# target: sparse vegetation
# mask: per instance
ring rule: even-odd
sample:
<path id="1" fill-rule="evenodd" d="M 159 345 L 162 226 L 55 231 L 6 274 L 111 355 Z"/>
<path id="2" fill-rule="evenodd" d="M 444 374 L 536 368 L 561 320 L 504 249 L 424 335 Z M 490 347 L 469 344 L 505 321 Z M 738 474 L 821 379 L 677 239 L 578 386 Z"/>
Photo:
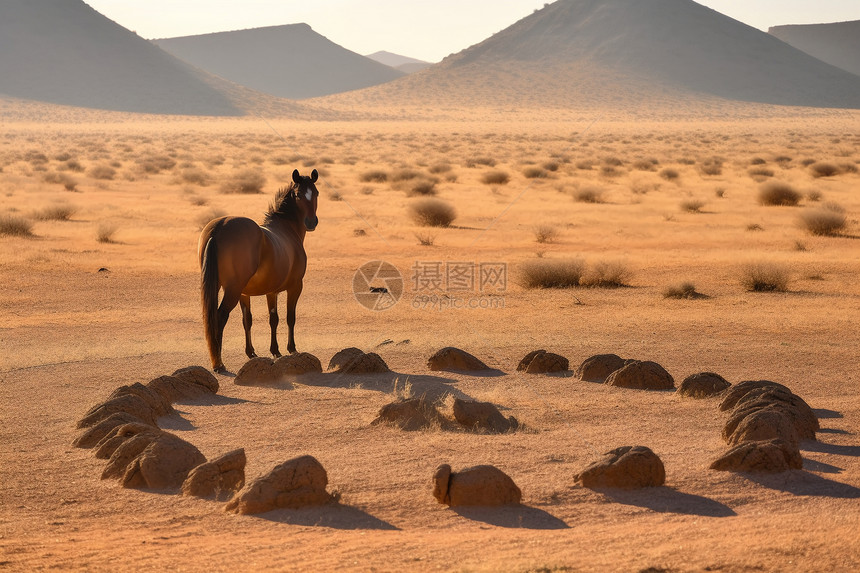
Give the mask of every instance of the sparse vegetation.
<path id="1" fill-rule="evenodd" d="M 22 217 L 10 214 L 0 215 L 0 235 L 4 236 L 23 237 L 33 237 L 32 227 L 32 223 L 28 220 Z"/>
<path id="2" fill-rule="evenodd" d="M 433 246 L 435 241 L 436 236 L 432 234 L 425 232 L 417 232 L 414 236 L 418 241 L 420 246 Z"/>
<path id="3" fill-rule="evenodd" d="M 681 201 L 680 206 L 681 210 L 692 213 L 696 213 L 700 212 L 702 208 L 705 204 L 705 202 L 699 199 L 695 198 L 689 198 Z"/>
<path id="4" fill-rule="evenodd" d="M 115 223 L 105 222 L 99 223 L 96 233 L 96 238 L 99 243 L 111 244 L 116 242 L 114 237 L 119 228 Z"/>
<path id="5" fill-rule="evenodd" d="M 509 183 L 510 177 L 506 172 L 498 170 L 488 171 L 482 175 L 481 180 L 484 184 L 491 185 L 503 185 Z"/>
<path id="6" fill-rule="evenodd" d="M 556 227 L 549 225 L 539 225 L 534 229 L 535 241 L 542 244 L 545 243 L 552 243 L 558 236 L 558 231 Z"/>
<path id="7" fill-rule="evenodd" d="M 220 189 L 221 193 L 230 194 L 252 194 L 261 193 L 262 189 L 266 182 L 266 179 L 258 170 L 249 168 L 236 173 L 221 185 Z"/>
<path id="8" fill-rule="evenodd" d="M 180 178 L 183 182 L 202 186 L 206 186 L 209 181 L 209 177 L 208 173 L 201 169 L 193 167 L 183 169 L 180 173 Z"/>
<path id="9" fill-rule="evenodd" d="M 57 204 L 46 207 L 37 211 L 33 214 L 33 218 L 37 220 L 48 221 L 46 220 L 67 221 L 77 212 L 77 208 L 69 204 L 63 203 L 57 203 Z"/>
<path id="10" fill-rule="evenodd" d="M 542 178 L 546 178 L 548 175 L 548 171 L 540 167 L 531 166 L 524 169 L 523 172 L 524 177 L 529 179 Z"/>
<path id="11" fill-rule="evenodd" d="M 423 178 L 411 183 L 407 193 L 410 196 L 431 196 L 436 194 L 436 188 L 437 182 L 435 179 Z"/>
<path id="12" fill-rule="evenodd" d="M 665 168 L 660 170 L 658 174 L 662 178 L 668 181 L 673 181 L 677 180 L 680 176 L 679 171 L 673 168 Z"/>
<path id="13" fill-rule="evenodd" d="M 580 286 L 585 270 L 585 263 L 582 259 L 559 260 L 540 259 L 528 261 L 520 266 L 520 281 L 523 287 L 528 289 L 543 288 L 570 288 Z"/>
<path id="14" fill-rule="evenodd" d="M 701 297 L 702 295 L 696 291 L 695 284 L 689 281 L 685 281 L 680 283 L 666 287 L 663 291 L 664 298 L 681 299 L 693 299 Z"/>
<path id="15" fill-rule="evenodd" d="M 360 181 L 365 182 L 372 182 L 383 183 L 388 180 L 388 173 L 385 171 L 377 169 L 373 169 L 365 172 L 360 175 Z"/>
<path id="16" fill-rule="evenodd" d="M 803 228 L 813 235 L 826 236 L 836 235 L 846 227 L 847 221 L 846 211 L 839 205 L 835 203 L 829 202 L 818 207 L 805 210 L 800 214 L 800 222 Z"/>
<path id="17" fill-rule="evenodd" d="M 98 165 L 91 168 L 89 172 L 90 177 L 94 179 L 101 180 L 113 180 L 116 175 L 116 170 L 112 167 L 108 165 Z"/>
<path id="18" fill-rule="evenodd" d="M 603 194 L 604 192 L 602 188 L 594 186 L 586 186 L 576 190 L 573 194 L 573 198 L 579 202 L 598 204 L 603 202 Z"/>
<path id="19" fill-rule="evenodd" d="M 801 194 L 795 190 L 792 186 L 786 183 L 774 181 L 764 184 L 760 189 L 758 196 L 758 201 L 761 205 L 770 206 L 795 206 L 800 202 Z"/>
<path id="20" fill-rule="evenodd" d="M 739 278 L 740 282 L 745 290 L 753 292 L 783 292 L 787 290 L 789 279 L 789 273 L 787 268 L 783 265 L 775 262 L 765 261 L 749 262 L 740 268 Z"/>
<path id="21" fill-rule="evenodd" d="M 338 202 L 344 200 L 342 195 L 339 191 L 335 190 L 334 190 L 329 193 L 328 192 L 328 197 L 331 201 Z"/>
<path id="22" fill-rule="evenodd" d="M 474 167 L 478 165 L 482 165 L 490 167 L 494 167 L 497 163 L 495 159 L 485 156 L 477 157 L 467 160 L 466 165 L 468 167 Z"/>
<path id="23" fill-rule="evenodd" d="M 810 165 L 810 169 L 811 175 L 815 178 L 829 177 L 834 176 L 840 173 L 839 168 L 834 164 L 826 162 L 816 162 Z"/>
<path id="24" fill-rule="evenodd" d="M 704 160 L 699 166 L 699 169 L 703 175 L 712 176 L 718 176 L 722 174 L 723 166 L 723 160 L 715 157 Z"/>
<path id="25" fill-rule="evenodd" d="M 763 180 L 767 178 L 773 177 L 775 173 L 772 169 L 765 167 L 755 167 L 748 170 L 748 174 L 755 180 Z"/>
<path id="26" fill-rule="evenodd" d="M 632 277 L 632 272 L 626 264 L 620 261 L 599 261 L 590 265 L 583 281 L 583 286 L 606 288 L 616 288 L 626 286 Z"/>
<path id="27" fill-rule="evenodd" d="M 429 198 L 416 201 L 410 207 L 410 213 L 412 218 L 415 223 L 422 226 L 443 227 L 448 227 L 456 218 L 456 210 L 448 203 L 438 199 Z"/>

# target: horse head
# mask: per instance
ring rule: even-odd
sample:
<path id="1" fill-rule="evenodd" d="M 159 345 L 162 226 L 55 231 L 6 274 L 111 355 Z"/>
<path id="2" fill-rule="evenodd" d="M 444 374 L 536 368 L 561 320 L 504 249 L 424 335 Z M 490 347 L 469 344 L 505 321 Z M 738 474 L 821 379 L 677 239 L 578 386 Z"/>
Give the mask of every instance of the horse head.
<path id="1" fill-rule="evenodd" d="M 312 171 L 310 176 L 301 176 L 297 168 L 292 175 L 293 181 L 295 185 L 296 204 L 300 211 L 306 230 L 310 232 L 314 230 L 318 224 L 318 218 L 316 214 L 318 198 L 319 193 L 315 185 L 318 178 L 318 173 L 316 169 Z"/>

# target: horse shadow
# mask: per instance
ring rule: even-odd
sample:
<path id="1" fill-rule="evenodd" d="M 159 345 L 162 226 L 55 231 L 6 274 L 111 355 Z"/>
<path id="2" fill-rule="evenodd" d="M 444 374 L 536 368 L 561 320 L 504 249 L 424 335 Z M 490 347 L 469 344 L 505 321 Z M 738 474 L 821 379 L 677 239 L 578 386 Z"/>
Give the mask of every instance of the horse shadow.
<path id="1" fill-rule="evenodd" d="M 278 509 L 252 516 L 261 519 L 277 523 L 304 526 L 322 527 L 340 530 L 366 530 L 399 531 L 399 528 L 362 510 L 352 506 L 337 504 L 329 504 L 324 506 L 296 509 Z"/>
<path id="2" fill-rule="evenodd" d="M 523 505 L 507 505 L 509 506 L 490 507 L 468 506 L 452 507 L 451 510 L 464 518 L 493 525 L 498 527 L 543 530 L 553 530 L 568 529 L 569 527 L 564 521 L 543 510 L 534 507 Z"/>
<path id="3" fill-rule="evenodd" d="M 721 518 L 735 516 L 736 512 L 728 506 L 713 499 L 698 495 L 682 492 L 667 486 L 661 486 L 632 490 L 626 490 L 607 488 L 595 489 L 600 493 L 617 503 L 645 508 L 660 513 L 669 513 Z"/>
<path id="4" fill-rule="evenodd" d="M 766 474 L 744 473 L 744 477 L 758 484 L 771 489 L 788 493 L 798 496 L 825 497 L 840 499 L 860 499 L 860 488 L 847 484 L 822 477 L 804 470 L 794 470 L 777 474 Z"/>
<path id="5" fill-rule="evenodd" d="M 462 399 L 473 399 L 450 384 L 457 383 L 457 379 L 431 375 L 421 375 L 393 372 L 373 374 L 347 374 L 334 372 L 307 374 L 294 378 L 296 382 L 305 385 L 331 388 L 362 389 L 380 392 L 386 394 L 396 394 L 399 389 L 405 389 L 407 385 L 411 387 L 411 395 L 416 396 L 423 396 L 432 401 L 440 400 L 449 395 Z"/>

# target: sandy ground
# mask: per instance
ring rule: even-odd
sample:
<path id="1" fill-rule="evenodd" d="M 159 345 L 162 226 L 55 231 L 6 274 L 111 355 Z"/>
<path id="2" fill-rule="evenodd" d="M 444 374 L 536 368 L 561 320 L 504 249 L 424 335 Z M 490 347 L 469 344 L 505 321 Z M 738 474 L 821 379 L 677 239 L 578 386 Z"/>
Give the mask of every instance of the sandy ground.
<path id="1" fill-rule="evenodd" d="M 860 569 L 860 451 L 858 225 L 860 176 L 851 172 L 815 179 L 803 159 L 857 165 L 860 115 L 823 111 L 818 118 L 698 123 L 548 122 L 318 123 L 125 119 L 54 124 L 6 121 L 0 141 L 0 213 L 31 220 L 34 238 L 0 236 L 0 413 L 0 567 L 11 570 L 174 570 L 741 571 L 855 571 Z M 224 376 L 217 397 L 178 405 L 178 415 L 159 420 L 162 427 L 192 442 L 209 458 L 244 446 L 249 479 L 292 457 L 308 453 L 320 459 L 342 501 L 337 506 L 243 517 L 225 514 L 221 504 L 159 492 L 127 490 L 99 478 L 104 462 L 73 446 L 76 420 L 119 385 L 146 381 L 189 364 L 206 364 L 197 290 L 196 239 L 204 220 L 221 212 L 260 218 L 272 194 L 295 167 L 322 170 L 319 229 L 305 241 L 311 259 L 297 325 L 298 348 L 327 361 L 339 349 L 353 345 L 380 353 L 395 373 L 375 376 L 314 375 L 274 388 L 240 387 Z M 803 443 L 804 469 L 771 476 L 730 474 L 706 469 L 725 450 L 718 401 L 682 399 L 671 393 L 616 389 L 567 377 L 516 374 L 519 358 L 537 347 L 560 353 L 574 365 L 600 351 L 660 362 L 679 381 L 696 371 L 717 371 L 732 382 L 764 378 L 786 383 L 822 417 L 818 442 Z M 435 431 L 409 433 L 369 424 L 381 406 L 409 390 L 436 398 L 452 395 L 491 401 L 526 424 L 526 431 L 497 436 Z M 415 262 L 504 262 L 510 279 L 504 292 L 463 295 L 493 308 L 431 308 L 410 283 Z M 452 511 L 431 498 L 430 478 L 440 462 L 458 468 L 488 462 L 506 471 L 524 491 L 522 507 Z M 571 476 L 610 448 L 641 444 L 652 448 L 666 464 L 667 486 L 634 492 L 594 491 L 575 487 Z M 536 257 L 618 263 L 630 272 L 629 286 L 615 289 L 528 290 L 519 285 L 519 268 Z M 403 273 L 407 292 L 393 309 L 373 313 L 355 302 L 351 283 L 357 267 L 370 260 L 388 260 Z M 434 170 L 438 196 L 457 207 L 454 227 L 430 231 L 433 246 L 420 246 L 407 213 L 412 183 Z M 502 371 L 498 377 L 429 372 L 426 357 L 447 344 L 464 348 Z M 840 237 L 813 237 L 797 226 L 798 214 L 830 200 L 848 211 L 848 226 Z M 791 279 L 786 293 L 747 293 L 737 279 L 743 262 L 778 262 Z M 787 182 L 805 196 L 798 207 L 764 207 L 755 202 L 761 184 L 769 178 Z M 247 168 L 267 178 L 261 195 L 220 194 L 220 183 Z M 235 372 L 244 361 L 238 311 L 227 326 L 225 360 Z M 690 280 L 707 299 L 666 300 L 663 288 Z M 259 352 L 268 347 L 264 303 L 255 299 L 254 340 Z M 75 208 L 69 221 L 39 220 L 39 211 L 62 203 Z M 603 203 L 578 203 L 572 197 L 588 185 L 601 189 Z M 502 186 L 481 183 L 487 170 L 504 170 L 511 180 Z M 167 156 L 175 162 L 157 173 L 145 169 L 146 159 Z M 723 160 L 722 173 L 708 176 L 699 167 L 714 155 Z M 527 178 L 525 170 L 557 162 L 544 178 Z M 77 182 L 74 193 L 51 181 L 64 172 Z M 113 180 L 93 178 L 95 165 L 113 165 Z M 538 225 L 553 227 L 554 241 L 536 243 Z M 116 229 L 109 244 L 95 240 L 104 223 Z M 361 180 L 371 170 L 385 170 L 387 182 Z M 678 206 L 691 198 L 704 203 L 696 213 Z M 653 171 L 633 167 L 637 159 L 658 161 Z M 402 170 L 418 171 L 418 178 L 393 181 Z M 676 180 L 659 176 L 664 167 L 678 171 Z M 749 173 L 755 167 L 771 169 L 773 176 Z M 83 172 L 69 171 L 69 160 L 80 162 Z M 494 168 L 474 159 L 492 158 Z"/>

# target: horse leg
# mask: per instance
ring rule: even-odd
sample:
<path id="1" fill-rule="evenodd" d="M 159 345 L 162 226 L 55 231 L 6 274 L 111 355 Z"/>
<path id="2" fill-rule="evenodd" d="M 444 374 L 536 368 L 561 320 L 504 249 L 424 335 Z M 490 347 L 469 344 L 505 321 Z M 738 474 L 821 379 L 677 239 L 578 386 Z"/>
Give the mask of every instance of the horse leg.
<path id="1" fill-rule="evenodd" d="M 278 293 L 270 293 L 265 296 L 267 296 L 267 300 L 269 316 L 269 322 L 271 330 L 271 339 L 270 352 L 276 358 L 281 356 L 278 345 L 276 332 L 279 322 L 279 318 L 277 312 L 277 303 Z"/>
<path id="2" fill-rule="evenodd" d="M 243 325 L 245 333 L 245 351 L 248 358 L 255 358 L 256 356 L 251 340 L 252 315 L 250 305 L 250 296 L 246 295 L 241 295 L 239 301 L 242 312 L 243 320 Z"/>
<path id="3" fill-rule="evenodd" d="M 215 346 L 217 354 L 217 360 L 218 364 L 212 369 L 219 373 L 226 373 L 227 370 L 221 357 L 223 338 L 223 333 L 231 312 L 239 302 L 240 294 L 225 289 L 223 298 L 218 308 L 218 324 L 217 337 Z"/>
<path id="4" fill-rule="evenodd" d="M 287 349 L 290 354 L 296 353 L 296 347 L 294 337 L 294 329 L 296 317 L 296 308 L 297 302 L 301 294 L 303 286 L 300 281 L 296 286 L 287 290 L 287 313 L 288 335 L 288 345 Z"/>

